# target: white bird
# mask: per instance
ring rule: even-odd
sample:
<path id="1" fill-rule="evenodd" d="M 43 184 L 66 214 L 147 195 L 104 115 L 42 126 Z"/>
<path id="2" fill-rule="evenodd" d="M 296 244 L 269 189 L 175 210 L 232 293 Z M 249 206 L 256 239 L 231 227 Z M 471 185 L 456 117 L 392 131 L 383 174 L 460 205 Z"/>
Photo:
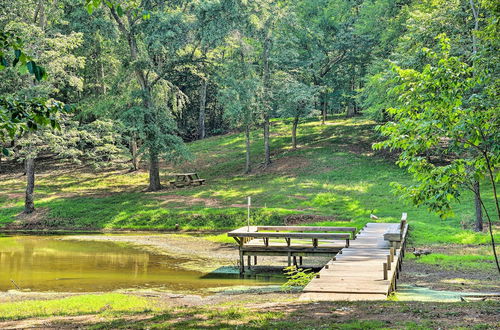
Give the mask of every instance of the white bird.
<path id="1" fill-rule="evenodd" d="M 373 210 L 372 209 L 370 216 L 371 219 L 375 219 L 376 220 L 380 218 L 378 217 L 377 216 L 373 214 Z"/>

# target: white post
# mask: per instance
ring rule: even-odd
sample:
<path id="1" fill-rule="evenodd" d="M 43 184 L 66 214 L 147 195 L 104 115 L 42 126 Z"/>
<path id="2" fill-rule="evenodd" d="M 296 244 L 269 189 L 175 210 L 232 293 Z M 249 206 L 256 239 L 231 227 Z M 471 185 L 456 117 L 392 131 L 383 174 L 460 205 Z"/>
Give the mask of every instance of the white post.
<path id="1" fill-rule="evenodd" d="M 251 198 L 252 197 L 248 196 L 248 200 L 247 215 L 247 230 L 249 233 L 250 229 L 250 212 L 251 202 Z"/>

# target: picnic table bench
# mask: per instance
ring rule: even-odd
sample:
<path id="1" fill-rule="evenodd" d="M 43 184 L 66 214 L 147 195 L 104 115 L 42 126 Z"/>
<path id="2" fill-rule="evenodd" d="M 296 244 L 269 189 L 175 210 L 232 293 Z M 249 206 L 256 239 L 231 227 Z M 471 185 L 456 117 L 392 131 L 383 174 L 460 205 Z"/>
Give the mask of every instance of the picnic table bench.
<path id="1" fill-rule="evenodd" d="M 205 183 L 205 179 L 200 179 L 197 173 L 178 173 L 172 175 L 175 176 L 175 180 L 170 181 L 170 184 L 178 188 L 194 185 L 202 185 Z"/>
<path id="2" fill-rule="evenodd" d="M 228 237 L 233 237 L 237 242 L 239 246 L 240 260 L 240 273 L 244 273 L 244 256 L 248 256 L 248 265 L 250 268 L 251 262 L 251 256 L 254 256 L 254 265 L 257 265 L 257 256 L 288 256 L 288 265 L 296 264 L 299 256 L 299 264 L 302 264 L 302 257 L 311 256 L 328 256 L 333 257 L 344 248 L 349 246 L 350 240 L 355 238 L 356 228 L 352 227 L 302 226 L 246 226 L 228 233 Z"/>

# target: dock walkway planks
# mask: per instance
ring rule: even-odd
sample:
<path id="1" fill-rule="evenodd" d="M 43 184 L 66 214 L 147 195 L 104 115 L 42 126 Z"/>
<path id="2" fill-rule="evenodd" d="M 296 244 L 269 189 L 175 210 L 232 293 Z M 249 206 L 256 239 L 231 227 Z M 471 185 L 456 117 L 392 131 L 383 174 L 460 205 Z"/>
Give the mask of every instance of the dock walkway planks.
<path id="1" fill-rule="evenodd" d="M 392 287 L 397 270 L 401 263 L 401 255 L 404 244 L 397 247 L 394 251 L 394 257 L 390 265 L 390 269 L 386 280 L 384 280 L 384 263 L 387 263 L 390 252 L 391 242 L 384 240 L 384 234 L 394 223 L 368 223 L 360 232 L 348 247 L 344 248 L 337 256 L 326 264 L 319 273 L 319 277 L 312 280 L 304 289 L 301 300 L 385 300 Z M 407 230 L 407 225 L 403 222 L 402 241 L 404 243 Z"/>

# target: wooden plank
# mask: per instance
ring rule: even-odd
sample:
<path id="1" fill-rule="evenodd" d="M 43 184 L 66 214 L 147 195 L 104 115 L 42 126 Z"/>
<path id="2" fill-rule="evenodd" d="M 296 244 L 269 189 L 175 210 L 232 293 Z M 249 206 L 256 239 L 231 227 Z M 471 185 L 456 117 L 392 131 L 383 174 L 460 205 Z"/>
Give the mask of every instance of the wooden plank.
<path id="1" fill-rule="evenodd" d="M 370 222 L 365 225 L 365 226 L 369 228 L 372 227 L 383 227 L 389 225 L 387 224 L 392 224 L 389 222 Z"/>
<path id="2" fill-rule="evenodd" d="M 332 285 L 332 286 L 318 284 L 308 285 L 304 290 L 304 292 L 319 292 L 342 293 L 349 293 L 372 294 L 386 294 L 387 290 L 388 284 L 378 286 L 374 286 L 370 284 L 370 285 L 360 287 L 351 285 L 344 287 Z M 389 283 L 389 281 L 386 282 Z"/>
<path id="3" fill-rule="evenodd" d="M 242 249 L 244 251 L 253 251 L 257 252 L 264 251 L 277 251 L 275 252 L 284 251 L 307 252 L 326 252 L 326 251 L 338 253 L 343 247 L 305 247 L 295 246 L 289 247 L 285 246 L 283 247 L 277 246 L 277 247 L 253 246 L 243 246 Z"/>
<path id="4" fill-rule="evenodd" d="M 300 243 L 292 241 L 291 242 L 289 246 L 286 242 L 273 242 L 269 241 L 267 247 L 271 249 L 275 247 L 284 247 L 288 246 L 297 247 L 307 247 L 311 248 L 315 247 L 310 243 L 312 242 Z M 320 244 L 316 247 L 320 248 L 337 247 L 341 248 L 345 247 L 345 243 L 344 243 L 338 242 L 340 243 L 328 243 Z M 265 243 L 263 242 L 255 242 L 255 240 L 251 240 L 243 245 L 245 246 L 243 247 L 266 247 Z M 389 250 L 385 250 L 383 251 L 387 251 Z"/>
<path id="5" fill-rule="evenodd" d="M 283 245 L 286 243 L 285 239 L 275 238 L 256 238 L 248 241 L 246 245 L 262 246 L 266 246 L 266 244 L 270 246 L 278 246 Z M 329 245 L 332 246 L 345 246 L 345 241 L 337 240 L 328 240 L 320 239 L 318 241 L 318 245 L 325 246 Z M 297 245 L 312 246 L 312 243 L 310 239 L 299 239 L 293 238 L 295 240 L 291 241 L 291 245 Z M 236 236 L 232 238 L 238 238 Z"/>
<path id="6" fill-rule="evenodd" d="M 387 292 L 387 289 L 390 284 L 390 280 L 368 280 L 361 278 L 352 278 L 352 280 L 338 280 L 338 278 L 329 277 L 325 277 L 322 282 L 320 276 L 319 281 L 312 281 L 304 288 L 304 292 L 328 292 L 351 293 L 383 293 Z"/>
<path id="7" fill-rule="evenodd" d="M 267 256 L 287 256 L 289 252 L 290 252 L 291 256 L 313 257 L 317 256 L 322 257 L 333 257 L 339 252 L 331 250 L 320 251 L 317 250 L 313 252 L 303 251 L 242 251 L 244 255 Z"/>
<path id="8" fill-rule="evenodd" d="M 254 232 L 258 231 L 256 226 L 245 226 L 232 231 L 227 234 L 230 238 L 231 237 L 239 236 L 235 234 L 243 233 Z"/>
<path id="9" fill-rule="evenodd" d="M 374 246 L 374 244 L 366 244 L 358 243 L 360 244 L 351 245 L 352 248 L 358 248 L 363 249 L 361 248 L 368 249 L 372 249 L 379 248 L 377 249 L 383 248 L 388 250 L 391 246 L 389 242 L 386 241 L 386 243 L 379 243 Z"/>
<path id="10" fill-rule="evenodd" d="M 377 256 L 384 255 L 388 253 L 388 249 L 366 249 L 353 248 L 349 249 L 344 249 L 341 256 Z"/>
<path id="11" fill-rule="evenodd" d="M 251 239 L 243 245 L 246 247 L 266 247 L 266 246 L 270 248 L 277 247 L 289 246 L 286 241 L 275 241 L 269 240 L 266 245 L 265 239 Z M 322 248 L 333 247 L 345 247 L 345 243 L 341 241 L 333 242 L 323 242 L 319 241 L 318 247 Z M 290 242 L 290 246 L 301 247 L 310 247 L 310 248 L 314 247 L 310 241 L 303 242 L 293 241 Z M 236 238 L 238 237 L 233 237 Z"/>
<path id="12" fill-rule="evenodd" d="M 307 231 L 320 232 L 354 232 L 358 229 L 354 227 L 346 227 L 316 226 L 250 226 L 252 232 L 261 231 L 266 231 L 264 230 L 273 231 L 284 232 L 289 231 L 291 232 L 296 231 L 303 232 Z M 247 226 L 245 226 L 232 231 L 230 233 L 248 232 Z"/>
<path id="13" fill-rule="evenodd" d="M 386 259 L 385 255 L 379 255 L 375 257 L 365 256 L 357 256 L 353 255 L 349 256 L 344 256 L 343 254 L 339 254 L 336 259 L 337 260 L 332 263 L 336 264 L 340 264 L 348 262 L 353 262 L 351 263 L 358 262 L 372 262 L 370 261 L 377 262 L 382 262 L 386 260 Z"/>
<path id="14" fill-rule="evenodd" d="M 352 294 L 330 293 L 308 292 L 302 294 L 299 299 L 303 301 L 377 301 L 386 300 L 387 298 L 385 294 Z"/>
<path id="15" fill-rule="evenodd" d="M 308 238 L 313 239 L 311 238 L 326 239 L 349 239 L 351 234 L 331 233 L 304 233 L 282 232 L 229 232 L 228 235 L 230 237 L 259 237 L 282 238 Z"/>
<path id="16" fill-rule="evenodd" d="M 277 231 L 275 230 L 282 231 L 318 231 L 322 232 L 335 231 L 341 231 L 354 232 L 358 229 L 355 227 L 342 227 L 320 226 L 257 226 L 258 231 Z"/>
<path id="17" fill-rule="evenodd" d="M 307 291 L 312 291 L 312 288 L 319 287 L 324 287 L 329 289 L 327 290 L 340 290 L 342 291 L 349 288 L 355 291 L 358 290 L 366 290 L 372 288 L 376 289 L 378 288 L 382 288 L 386 289 L 390 282 L 389 280 L 384 280 L 383 278 L 363 277 L 340 277 L 328 276 L 321 274 L 319 280 L 323 279 L 325 281 L 320 281 L 310 282 L 308 286 L 304 289 Z"/>
<path id="18" fill-rule="evenodd" d="M 363 280 L 363 281 L 382 280 L 381 274 L 373 272 L 359 273 L 355 273 L 351 271 L 334 271 L 330 272 L 326 270 L 322 270 L 318 273 L 320 273 L 320 277 L 328 280 L 337 281 L 347 281 L 354 280 L 358 281 Z"/>

